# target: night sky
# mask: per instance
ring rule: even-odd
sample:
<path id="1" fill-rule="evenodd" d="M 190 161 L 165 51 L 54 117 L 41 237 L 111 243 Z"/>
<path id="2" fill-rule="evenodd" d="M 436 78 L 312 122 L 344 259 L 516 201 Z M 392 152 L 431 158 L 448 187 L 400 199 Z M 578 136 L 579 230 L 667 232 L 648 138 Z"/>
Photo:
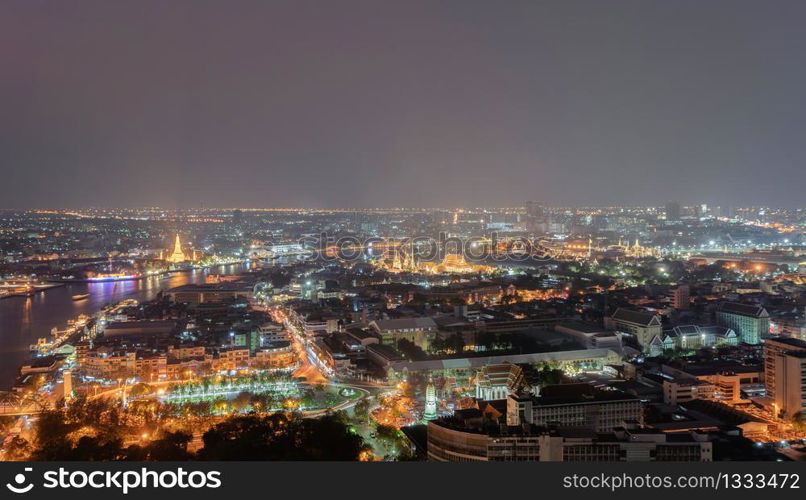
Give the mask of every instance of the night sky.
<path id="1" fill-rule="evenodd" d="M 801 206 L 806 175 L 806 2 L 799 0 L 474 1 L 354 0 L 290 1 L 2 1 L 0 13 L 0 208 L 117 206 L 216 207 L 391 207 L 516 206 L 527 200 L 579 205 L 684 203 Z"/>

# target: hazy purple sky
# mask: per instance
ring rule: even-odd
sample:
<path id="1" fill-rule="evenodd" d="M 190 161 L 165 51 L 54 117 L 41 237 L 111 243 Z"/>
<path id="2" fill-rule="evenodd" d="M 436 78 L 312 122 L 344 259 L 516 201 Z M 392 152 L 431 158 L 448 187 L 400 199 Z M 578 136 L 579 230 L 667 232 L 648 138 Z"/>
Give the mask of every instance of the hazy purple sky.
<path id="1" fill-rule="evenodd" d="M 425 1 L 402 0 L 242 1 L 63 1 L 3 0 L 0 13 L 0 207 L 127 206 L 324 207 L 517 205 L 527 200 L 573 204 L 663 204 L 669 200 L 723 204 L 803 205 L 806 150 L 806 1 L 757 0 Z"/>

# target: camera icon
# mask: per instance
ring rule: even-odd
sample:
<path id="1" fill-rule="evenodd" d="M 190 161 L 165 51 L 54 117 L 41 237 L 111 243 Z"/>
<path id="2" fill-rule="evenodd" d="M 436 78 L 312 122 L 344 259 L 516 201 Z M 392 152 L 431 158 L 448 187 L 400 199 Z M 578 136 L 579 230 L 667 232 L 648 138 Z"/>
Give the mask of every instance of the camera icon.
<path id="1" fill-rule="evenodd" d="M 6 486 L 12 492 L 20 494 L 29 492 L 35 485 L 31 483 L 25 484 L 27 480 L 26 476 L 22 473 L 17 473 L 14 478 L 14 484 L 10 483 L 7 483 Z M 31 472 L 33 469 L 30 467 L 26 467 L 24 472 Z"/>

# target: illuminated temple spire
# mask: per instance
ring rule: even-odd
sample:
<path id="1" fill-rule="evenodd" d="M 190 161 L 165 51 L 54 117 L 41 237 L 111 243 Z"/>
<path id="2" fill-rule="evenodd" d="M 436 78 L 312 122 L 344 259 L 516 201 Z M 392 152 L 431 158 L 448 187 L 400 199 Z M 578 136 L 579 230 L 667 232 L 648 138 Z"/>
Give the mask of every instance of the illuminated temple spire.
<path id="1" fill-rule="evenodd" d="M 434 385 L 433 380 L 430 376 L 426 390 L 424 418 L 426 420 L 434 420 L 437 416 L 437 407 L 435 386 Z"/>
<path id="2" fill-rule="evenodd" d="M 184 262 L 186 259 L 185 255 L 182 249 L 180 238 L 178 232 L 176 235 L 174 248 L 172 253 L 167 260 L 173 263 L 177 263 Z"/>

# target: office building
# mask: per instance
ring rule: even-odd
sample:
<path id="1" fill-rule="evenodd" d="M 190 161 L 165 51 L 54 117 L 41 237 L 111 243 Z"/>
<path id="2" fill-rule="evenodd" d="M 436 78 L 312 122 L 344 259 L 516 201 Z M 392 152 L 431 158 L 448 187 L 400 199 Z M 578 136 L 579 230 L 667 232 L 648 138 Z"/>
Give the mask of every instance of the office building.
<path id="1" fill-rule="evenodd" d="M 542 390 L 540 396 L 520 393 L 510 395 L 507 399 L 507 424 L 513 426 L 528 424 L 543 426 L 555 426 L 563 428 L 580 428 L 589 429 L 599 432 L 608 432 L 629 422 L 643 422 L 643 410 L 641 402 L 638 398 L 621 392 L 599 390 L 588 384 L 567 384 L 563 385 L 546 386 Z"/>
<path id="2" fill-rule="evenodd" d="M 731 329 L 735 331 L 739 337 L 740 341 L 747 344 L 758 344 L 769 336 L 770 318 L 768 313 L 765 308 L 759 305 L 730 302 L 725 302 L 720 305 L 716 312 L 716 320 L 717 324 Z"/>
<path id="3" fill-rule="evenodd" d="M 666 220 L 671 222 L 675 222 L 680 221 L 681 217 L 681 213 L 680 204 L 676 202 L 670 202 L 666 204 L 665 210 Z"/>
<path id="4" fill-rule="evenodd" d="M 652 429 L 638 428 L 620 428 L 608 433 L 599 433 L 589 430 L 550 429 L 534 426 L 483 425 L 484 416 L 480 410 L 462 410 L 457 412 L 453 418 L 429 421 L 427 431 L 427 456 L 430 461 L 443 462 L 491 462 L 495 461 L 568 462 L 660 462 L 671 461 L 710 462 L 713 458 L 713 444 L 707 434 L 696 432 L 668 434 Z"/>
<path id="5" fill-rule="evenodd" d="M 662 333 L 662 324 L 660 316 L 652 313 L 622 308 L 618 308 L 612 316 L 606 319 L 606 326 L 621 333 L 627 334 L 635 338 L 638 343 L 644 350 L 648 350 L 652 339 Z"/>
<path id="6" fill-rule="evenodd" d="M 672 290 L 672 305 L 675 309 L 682 310 L 688 309 L 690 305 L 690 289 L 688 285 L 684 284 L 680 284 Z"/>
<path id="7" fill-rule="evenodd" d="M 765 340 L 764 349 L 764 366 L 766 394 L 775 412 L 784 418 L 791 418 L 801 412 L 806 411 L 806 342 L 798 339 L 784 338 L 773 338 Z"/>

